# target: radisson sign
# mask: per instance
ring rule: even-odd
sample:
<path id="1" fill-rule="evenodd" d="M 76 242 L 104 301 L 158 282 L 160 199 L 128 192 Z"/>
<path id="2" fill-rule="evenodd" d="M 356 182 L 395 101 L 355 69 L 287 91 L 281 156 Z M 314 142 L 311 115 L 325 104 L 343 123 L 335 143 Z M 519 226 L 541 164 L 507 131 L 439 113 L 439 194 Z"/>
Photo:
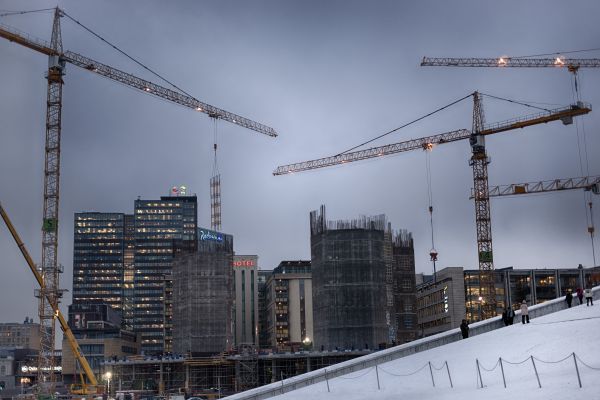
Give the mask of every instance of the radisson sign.
<path id="1" fill-rule="evenodd" d="M 208 241 L 223 242 L 223 236 L 222 234 L 215 231 L 203 229 L 199 230 L 199 236 L 201 241 Z"/>

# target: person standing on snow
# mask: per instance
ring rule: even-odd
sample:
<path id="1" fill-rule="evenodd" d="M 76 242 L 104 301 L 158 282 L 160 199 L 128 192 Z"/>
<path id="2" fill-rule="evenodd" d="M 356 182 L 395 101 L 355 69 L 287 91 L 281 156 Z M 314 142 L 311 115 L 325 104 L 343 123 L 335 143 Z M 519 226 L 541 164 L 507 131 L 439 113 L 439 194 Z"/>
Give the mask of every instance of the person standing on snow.
<path id="1" fill-rule="evenodd" d="M 591 288 L 586 288 L 585 291 L 586 305 L 589 306 L 591 302 L 592 307 L 593 305 L 593 301 L 592 292 Z"/>
<path id="2" fill-rule="evenodd" d="M 507 318 L 509 325 L 513 325 L 515 314 L 514 309 L 513 311 L 512 307 L 508 307 L 507 316 Z"/>
<path id="3" fill-rule="evenodd" d="M 460 328 L 462 335 L 463 339 L 464 339 L 468 338 L 469 334 L 469 328 L 468 323 L 464 318 L 460 326 Z"/>
<path id="4" fill-rule="evenodd" d="M 581 287 L 579 287 L 576 289 L 576 293 L 579 300 L 579 301 L 580 306 L 583 302 L 583 291 Z"/>
<path id="5" fill-rule="evenodd" d="M 571 308 L 572 304 L 573 296 L 571 292 L 571 289 L 568 289 L 567 293 L 565 297 L 566 302 L 568 306 L 568 308 Z"/>
<path id="6" fill-rule="evenodd" d="M 531 322 L 529 320 L 528 307 L 525 299 L 523 301 L 520 308 L 521 309 L 522 323 L 523 324 Z"/>

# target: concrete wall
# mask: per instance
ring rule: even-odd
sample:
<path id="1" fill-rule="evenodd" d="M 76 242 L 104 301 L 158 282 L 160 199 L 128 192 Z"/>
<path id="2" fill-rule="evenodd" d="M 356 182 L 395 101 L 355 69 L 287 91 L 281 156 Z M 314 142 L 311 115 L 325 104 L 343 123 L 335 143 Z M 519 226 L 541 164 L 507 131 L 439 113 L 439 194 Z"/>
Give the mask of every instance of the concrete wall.
<path id="1" fill-rule="evenodd" d="M 250 399 L 255 400 L 267 399 L 281 394 L 337 377 L 368 368 L 413 354 L 448 344 L 463 339 L 459 329 L 452 330 L 371 354 L 326 368 L 314 371 L 298 376 L 227 397 L 232 400 Z M 531 319 L 556 312 L 567 308 L 564 296 L 557 299 L 529 307 L 529 314 Z M 474 336 L 504 327 L 501 317 L 495 317 L 484 321 L 474 323 L 470 325 L 470 336 Z M 597 301 L 600 297 L 600 286 L 593 289 L 593 298 Z M 520 311 L 518 311 L 514 321 L 520 323 Z"/>

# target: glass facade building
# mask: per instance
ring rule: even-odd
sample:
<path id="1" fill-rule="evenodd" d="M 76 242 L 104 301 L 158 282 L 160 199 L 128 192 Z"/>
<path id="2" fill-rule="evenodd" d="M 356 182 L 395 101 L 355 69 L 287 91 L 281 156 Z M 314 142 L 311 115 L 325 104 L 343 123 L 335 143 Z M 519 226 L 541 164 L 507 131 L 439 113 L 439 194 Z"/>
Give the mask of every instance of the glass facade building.
<path id="1" fill-rule="evenodd" d="M 136 200 L 134 206 L 135 245 L 134 256 L 135 271 L 133 275 L 133 322 L 134 330 L 141 334 L 143 351 L 147 354 L 156 354 L 172 351 L 172 264 L 175 256 L 195 251 L 197 247 L 197 196 L 168 196 L 155 200 Z"/>
<path id="2" fill-rule="evenodd" d="M 75 214 L 74 221 L 73 285 L 73 304 L 106 303 L 121 314 L 123 306 L 123 285 L 126 220 L 124 214 L 118 213 L 85 212 Z"/>

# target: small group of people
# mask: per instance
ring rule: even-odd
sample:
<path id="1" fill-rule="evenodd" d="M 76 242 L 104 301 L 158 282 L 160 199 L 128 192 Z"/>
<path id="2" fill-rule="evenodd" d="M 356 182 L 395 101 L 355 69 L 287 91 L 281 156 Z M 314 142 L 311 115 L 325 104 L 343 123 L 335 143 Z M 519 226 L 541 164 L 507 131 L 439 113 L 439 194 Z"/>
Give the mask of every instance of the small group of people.
<path id="1" fill-rule="evenodd" d="M 579 301 L 579 305 L 583 304 L 583 298 L 585 297 L 587 306 L 593 306 L 593 297 L 591 287 L 584 290 L 580 287 L 576 289 L 576 294 Z M 568 308 L 572 307 L 573 295 L 571 289 L 568 289 L 565 298 Z"/>
<path id="2" fill-rule="evenodd" d="M 510 307 L 506 307 L 503 312 L 502 315 L 502 319 L 505 325 L 505 326 L 512 325 L 514 321 L 515 314 L 514 310 Z"/>
<path id="3" fill-rule="evenodd" d="M 506 307 L 502 314 L 502 319 L 506 327 L 507 325 L 513 325 L 515 315 L 515 311 L 510 307 Z M 520 307 L 521 313 L 521 319 L 523 324 L 530 322 L 529 317 L 528 308 L 526 300 L 523 300 Z"/>

